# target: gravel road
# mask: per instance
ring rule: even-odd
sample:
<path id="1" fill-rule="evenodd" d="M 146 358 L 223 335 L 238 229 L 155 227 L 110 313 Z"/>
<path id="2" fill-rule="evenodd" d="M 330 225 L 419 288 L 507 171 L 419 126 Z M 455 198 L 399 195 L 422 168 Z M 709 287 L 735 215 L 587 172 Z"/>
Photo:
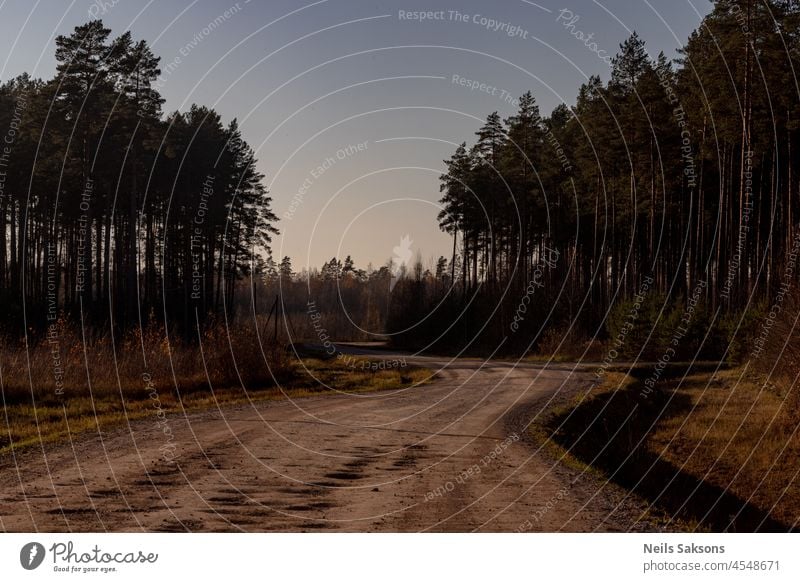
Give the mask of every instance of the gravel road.
<path id="1" fill-rule="evenodd" d="M 176 459 L 171 463 L 162 458 L 166 436 L 154 418 L 57 446 L 36 447 L 0 459 L 0 528 L 5 531 L 441 531 L 617 531 L 653 529 L 639 518 L 644 506 L 611 485 L 567 465 L 527 437 L 527 423 L 589 385 L 592 375 L 564 364 L 548 366 L 490 361 L 415 357 L 407 360 L 437 371 L 437 379 L 429 385 L 395 391 L 354 395 L 339 394 L 257 404 L 167 417 Z"/>

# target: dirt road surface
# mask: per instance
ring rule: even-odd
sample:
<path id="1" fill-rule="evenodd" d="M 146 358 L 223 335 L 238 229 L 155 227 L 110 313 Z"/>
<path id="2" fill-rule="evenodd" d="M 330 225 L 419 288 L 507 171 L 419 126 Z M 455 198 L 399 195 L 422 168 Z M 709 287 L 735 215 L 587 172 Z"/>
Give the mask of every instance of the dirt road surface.
<path id="1" fill-rule="evenodd" d="M 32 448 L 0 458 L 0 528 L 4 531 L 427 531 L 620 531 L 653 529 L 641 516 L 642 503 L 598 478 L 568 465 L 530 439 L 525 426 L 548 409 L 562 403 L 591 382 L 593 376 L 564 364 L 549 367 L 472 359 L 408 358 L 437 372 L 437 379 L 431 384 L 397 391 L 352 395 L 340 394 L 256 404 L 168 417 L 176 461 L 164 461 L 165 432 L 155 417 L 68 444 Z"/>

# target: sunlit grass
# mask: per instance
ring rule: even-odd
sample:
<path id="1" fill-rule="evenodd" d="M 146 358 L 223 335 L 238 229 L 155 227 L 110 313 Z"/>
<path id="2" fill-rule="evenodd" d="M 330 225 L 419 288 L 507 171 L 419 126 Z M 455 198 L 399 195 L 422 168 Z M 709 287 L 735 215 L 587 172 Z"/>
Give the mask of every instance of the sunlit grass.
<path id="1" fill-rule="evenodd" d="M 4 413 L 0 419 L 0 454 L 31 445 L 64 441 L 86 433 L 98 433 L 143 418 L 159 419 L 159 414 L 173 414 L 262 401 L 346 393 L 361 393 L 410 387 L 426 383 L 431 377 L 430 370 L 408 366 L 374 370 L 354 358 L 345 363 L 337 359 L 322 360 L 317 358 L 291 359 L 283 348 L 262 350 L 251 333 L 238 329 L 206 333 L 201 347 L 174 341 L 167 343 L 159 332 L 151 330 L 125 338 L 115 352 L 108 338 L 95 339 L 84 347 L 69 330 L 61 334 L 62 346 L 71 345 L 62 355 L 63 384 L 56 384 L 47 345 L 34 347 L 26 354 L 23 349 L 6 346 L 0 353 L 3 365 L 1 391 Z M 142 362 L 142 342 L 146 351 L 146 366 Z"/>
<path id="2" fill-rule="evenodd" d="M 727 490 L 790 525 L 800 519 L 800 485 L 797 478 L 800 441 L 786 395 L 771 386 L 765 387 L 755 376 L 743 375 L 741 369 L 719 372 L 712 380 L 705 375 L 690 376 L 677 390 L 690 398 L 693 408 L 689 414 L 671 417 L 657 425 L 648 440 L 648 448 L 684 471 Z"/>
<path id="3" fill-rule="evenodd" d="M 674 474 L 678 472 L 729 493 L 790 527 L 800 517 L 800 487 L 797 482 L 800 436 L 795 432 L 796 422 L 792 420 L 791 399 L 777 387 L 764 385 L 753 375 L 743 375 L 741 368 L 717 372 L 712 378 L 709 374 L 693 374 L 681 382 L 677 379 L 661 381 L 651 398 L 658 397 L 652 414 L 656 419 L 654 424 L 636 428 L 631 436 L 625 437 L 630 427 L 622 426 L 622 435 L 611 446 L 631 446 L 642 438 L 642 443 L 635 455 L 642 458 L 641 471 L 647 471 L 653 458 L 669 464 Z M 640 398 L 641 382 L 628 374 L 609 371 L 601 384 L 584 391 L 552 410 L 531 427 L 531 433 L 549 453 L 573 469 L 607 478 L 619 467 L 615 456 L 610 466 L 599 463 L 588 464 L 608 443 L 609 436 L 619 428 L 617 420 L 626 417 L 632 405 L 646 406 L 648 401 Z M 706 528 L 687 514 L 676 518 L 650 508 L 649 518 L 655 525 L 667 518 L 672 527 L 692 531 Z M 586 436 L 580 437 L 590 421 L 595 421 Z M 569 450 L 580 441 L 580 455 Z M 647 487 L 641 486 L 639 493 L 648 494 Z"/>

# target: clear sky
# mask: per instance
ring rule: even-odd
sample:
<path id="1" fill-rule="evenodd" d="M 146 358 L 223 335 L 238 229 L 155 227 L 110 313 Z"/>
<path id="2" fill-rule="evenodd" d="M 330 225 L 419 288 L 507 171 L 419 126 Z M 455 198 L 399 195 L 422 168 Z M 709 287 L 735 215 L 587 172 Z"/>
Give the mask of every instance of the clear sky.
<path id="1" fill-rule="evenodd" d="M 216 107 L 226 121 L 239 118 L 245 139 L 255 148 L 281 222 L 273 248 L 275 257 L 290 255 L 297 269 L 350 254 L 359 266 L 385 264 L 404 235 L 410 237 L 412 251 L 427 261 L 441 254 L 448 255 L 452 241 L 437 228 L 439 174 L 458 143 L 471 140 L 486 115 L 496 110 L 505 118 L 515 110 L 513 98 L 531 89 L 545 115 L 561 102 L 573 104 L 579 86 L 592 73 L 608 79 L 607 58 L 634 29 L 642 36 L 652 57 L 662 50 L 671 57 L 712 6 L 708 0 L 458 0 L 238 0 L 0 0 L 0 77 L 4 80 L 25 71 L 46 79 L 54 74 L 54 39 L 93 17 L 102 19 L 115 36 L 129 29 L 135 38 L 145 38 L 162 60 L 161 92 L 166 99 L 165 110 L 186 109 L 194 102 Z M 420 21 L 414 12 L 433 12 Z"/>

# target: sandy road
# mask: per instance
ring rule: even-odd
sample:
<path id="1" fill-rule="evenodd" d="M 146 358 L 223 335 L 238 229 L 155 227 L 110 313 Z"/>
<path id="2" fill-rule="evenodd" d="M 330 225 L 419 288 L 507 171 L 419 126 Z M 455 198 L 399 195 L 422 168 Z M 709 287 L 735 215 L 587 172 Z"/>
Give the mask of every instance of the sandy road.
<path id="1" fill-rule="evenodd" d="M 630 529 L 642 509 L 634 500 L 617 507 L 621 494 L 613 487 L 567 467 L 538 449 L 525 434 L 525 424 L 555 402 L 571 395 L 590 381 L 588 372 L 573 373 L 567 365 L 549 367 L 435 358 L 409 359 L 440 372 L 435 383 L 406 390 L 358 395 L 335 395 L 265 403 L 168 418 L 177 444 L 175 463 L 165 462 L 159 450 L 166 438 L 154 419 L 139 421 L 127 427 L 65 445 L 32 449 L 0 459 L 0 527 L 5 531 L 463 531 L 617 531 Z M 640 521 L 635 529 L 650 527 Z"/>

